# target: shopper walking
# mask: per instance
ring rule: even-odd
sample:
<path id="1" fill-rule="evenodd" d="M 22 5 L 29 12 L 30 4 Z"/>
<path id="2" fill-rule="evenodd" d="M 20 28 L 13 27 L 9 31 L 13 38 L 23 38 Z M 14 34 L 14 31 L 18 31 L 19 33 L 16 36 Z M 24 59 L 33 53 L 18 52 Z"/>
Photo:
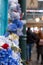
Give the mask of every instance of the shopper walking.
<path id="1" fill-rule="evenodd" d="M 27 60 L 26 61 L 28 65 L 31 60 L 31 55 L 32 45 L 34 44 L 35 40 L 35 36 L 33 32 L 31 31 L 29 27 L 28 28 L 27 32 L 26 30 L 27 38 L 27 47 L 26 52 Z"/>

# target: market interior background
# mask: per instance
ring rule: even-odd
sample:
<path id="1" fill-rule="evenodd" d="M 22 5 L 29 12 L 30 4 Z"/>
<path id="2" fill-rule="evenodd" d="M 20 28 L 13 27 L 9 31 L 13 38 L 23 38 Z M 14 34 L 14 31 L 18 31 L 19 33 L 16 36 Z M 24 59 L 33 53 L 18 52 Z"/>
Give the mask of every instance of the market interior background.
<path id="1" fill-rule="evenodd" d="M 33 0 L 31 1 L 31 3 L 34 3 L 33 5 L 34 5 L 34 7 L 32 6 L 32 7 L 29 7 L 30 3 L 28 4 L 28 0 L 27 0 L 26 15 L 27 15 L 27 27 L 29 26 L 29 27 L 31 27 L 32 31 L 34 30 L 43 32 L 43 0 L 37 0 L 35 1 Z M 35 5 L 35 4 L 37 4 Z M 36 5 L 38 5 L 36 6 Z M 36 2 L 36 3 L 35 3 Z"/>
<path id="2" fill-rule="evenodd" d="M 27 18 L 26 30 L 27 30 L 27 27 L 30 27 L 31 30 L 32 30 L 32 32 L 36 32 L 37 34 L 40 32 L 42 34 L 40 35 L 43 40 L 43 0 L 29 0 L 30 1 L 26 0 L 26 15 L 27 17 L 26 18 Z M 33 60 L 33 65 L 35 64 L 34 61 L 36 61 L 36 51 L 35 50 L 37 50 L 35 49 L 35 45 L 32 52 L 32 60 Z M 39 65 L 41 65 L 39 64 Z M 39 63 L 40 63 L 40 62 Z M 30 64 L 31 65 L 31 64 Z"/>
<path id="3" fill-rule="evenodd" d="M 4 64 L 2 65 L 8 65 L 8 62 L 9 64 L 10 65 L 26 65 L 25 60 L 26 62 L 26 33 L 27 27 L 30 27 L 32 31 L 36 32 L 38 35 L 38 32 L 41 32 L 41 38 L 43 38 L 43 0 L 0 0 L 0 36 L 1 34 L 0 39 L 0 43 L 1 41 L 0 47 L 1 51 L 0 52 L 0 65 Z M 33 57 L 36 57 L 36 51 L 35 53 L 36 48 L 34 51 L 35 45 L 32 51 L 32 60 L 34 60 L 32 61 L 37 60 Z M 33 64 L 33 65 L 36 63 L 33 62 Z M 6 58 L 7 55 L 7 60 Z M 2 36 L 3 35 L 5 36 Z M 8 61 L 9 59 L 9 62 Z"/>

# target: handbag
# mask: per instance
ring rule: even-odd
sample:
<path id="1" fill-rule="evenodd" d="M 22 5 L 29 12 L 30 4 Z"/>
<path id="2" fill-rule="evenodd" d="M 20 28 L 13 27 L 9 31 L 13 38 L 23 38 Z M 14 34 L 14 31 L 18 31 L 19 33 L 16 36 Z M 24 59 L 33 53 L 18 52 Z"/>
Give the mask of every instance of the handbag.
<path id="1" fill-rule="evenodd" d="M 39 45 L 43 45 L 43 39 L 40 39 Z"/>

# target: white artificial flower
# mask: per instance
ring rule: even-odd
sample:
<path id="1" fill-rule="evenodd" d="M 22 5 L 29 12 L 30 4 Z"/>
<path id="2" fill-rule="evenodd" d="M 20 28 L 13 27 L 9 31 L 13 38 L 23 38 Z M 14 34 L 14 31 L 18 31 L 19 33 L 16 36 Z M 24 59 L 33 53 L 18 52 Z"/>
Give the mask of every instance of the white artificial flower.
<path id="1" fill-rule="evenodd" d="M 12 20 L 16 19 L 20 19 L 20 14 L 17 12 L 11 12 L 10 15 Z"/>
<path id="2" fill-rule="evenodd" d="M 18 3 L 18 0 L 11 0 L 7 1 L 10 3 L 15 2 L 13 3 Z"/>
<path id="3" fill-rule="evenodd" d="M 17 11 L 17 5 L 12 2 L 10 8 L 10 10 Z"/>

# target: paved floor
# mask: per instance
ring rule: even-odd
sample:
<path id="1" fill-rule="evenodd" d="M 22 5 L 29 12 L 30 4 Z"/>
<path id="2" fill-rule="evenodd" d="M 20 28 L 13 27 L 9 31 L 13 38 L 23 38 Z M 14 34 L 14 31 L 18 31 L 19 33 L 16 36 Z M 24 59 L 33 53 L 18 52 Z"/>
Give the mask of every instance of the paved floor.
<path id="1" fill-rule="evenodd" d="M 32 62 L 28 65 L 40 65 L 41 58 L 40 57 L 39 63 L 36 63 L 37 54 L 36 51 L 36 46 L 35 44 L 32 50 Z"/>

